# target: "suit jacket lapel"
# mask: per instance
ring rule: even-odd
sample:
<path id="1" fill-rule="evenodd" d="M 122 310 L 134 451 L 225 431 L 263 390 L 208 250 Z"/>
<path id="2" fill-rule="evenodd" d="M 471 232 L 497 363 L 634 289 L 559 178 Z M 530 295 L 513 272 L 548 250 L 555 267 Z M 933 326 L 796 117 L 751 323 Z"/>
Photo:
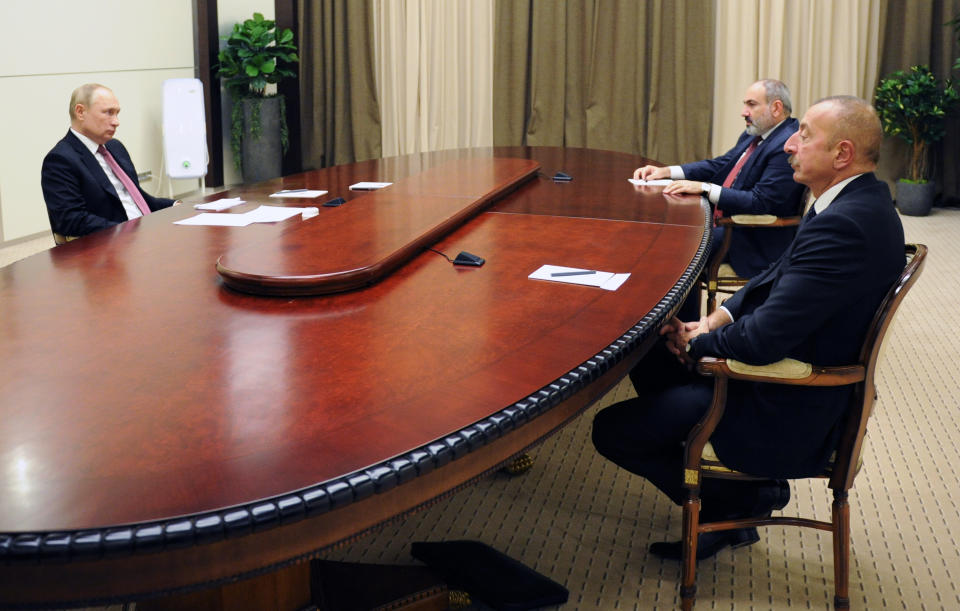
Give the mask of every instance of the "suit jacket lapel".
<path id="1" fill-rule="evenodd" d="M 119 200 L 119 198 L 112 184 L 95 157 L 77 137 L 69 130 L 67 134 L 67 139 L 78 155 L 80 160 L 91 174 L 106 192 Z"/>

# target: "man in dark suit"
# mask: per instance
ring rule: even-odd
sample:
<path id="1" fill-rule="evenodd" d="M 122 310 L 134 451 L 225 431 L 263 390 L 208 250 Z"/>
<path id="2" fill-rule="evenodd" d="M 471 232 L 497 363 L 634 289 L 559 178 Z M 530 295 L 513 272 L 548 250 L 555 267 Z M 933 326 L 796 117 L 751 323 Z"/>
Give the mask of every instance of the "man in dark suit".
<path id="1" fill-rule="evenodd" d="M 663 190 L 666 195 L 704 194 L 725 217 L 739 214 L 789 216 L 797 215 L 804 186 L 794 181 L 783 145 L 797 129 L 797 120 L 790 117 L 792 109 L 788 87 L 778 80 L 766 79 L 752 84 L 745 93 L 742 114 L 747 126 L 735 146 L 722 156 L 677 166 L 663 167 L 649 165 L 637 169 L 633 176 L 638 179 L 675 179 Z M 753 277 L 778 258 L 790 243 L 795 232 L 793 228 L 771 229 L 737 229 L 726 260 L 738 275 L 745 278 Z M 722 228 L 717 227 L 710 242 L 716 247 L 722 240 Z"/>
<path id="2" fill-rule="evenodd" d="M 135 168 L 124 146 L 113 138 L 118 125 L 119 102 L 111 90 L 99 84 L 87 84 L 76 89 L 72 95 L 70 105 L 71 128 L 47 155 L 42 164 L 41 183 L 52 231 L 66 237 L 79 237 L 172 205 L 174 200 L 152 196 L 140 188 Z"/>
<path id="3" fill-rule="evenodd" d="M 874 176 L 882 133 L 875 111 L 862 99 L 840 96 L 819 101 L 807 111 L 798 130 L 785 144 L 797 182 L 807 185 L 816 200 L 784 255 L 711 314 L 697 322 L 669 321 L 661 331 L 665 341 L 653 349 L 630 375 L 640 396 L 600 411 L 594 420 L 593 441 L 600 453 L 625 468 L 650 480 L 679 505 L 685 498 L 682 482 L 683 441 L 710 404 L 713 382 L 690 371 L 690 364 L 706 354 L 763 366 L 787 357 L 826 366 L 854 363 L 877 306 L 904 268 L 904 233 L 886 185 Z M 726 411 L 711 440 L 718 457 L 729 467 L 762 477 L 804 477 L 822 472 L 836 446 L 852 387 L 819 388 L 730 381 Z M 766 515 L 789 502 L 789 488 L 785 481 L 734 482 L 707 478 L 702 485 L 703 521 Z M 701 534 L 697 558 L 709 557 L 726 546 L 748 545 L 760 539 L 754 528 Z M 652 544 L 651 552 L 667 558 L 680 558 L 680 542 Z"/>

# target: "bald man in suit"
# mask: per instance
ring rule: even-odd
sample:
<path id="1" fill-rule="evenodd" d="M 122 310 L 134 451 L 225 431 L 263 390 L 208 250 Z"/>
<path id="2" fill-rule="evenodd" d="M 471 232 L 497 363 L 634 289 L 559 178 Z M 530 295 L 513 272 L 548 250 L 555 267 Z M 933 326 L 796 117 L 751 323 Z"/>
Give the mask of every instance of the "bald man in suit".
<path id="1" fill-rule="evenodd" d="M 760 366 L 788 358 L 829 366 L 854 363 L 878 304 L 904 268 L 904 234 L 887 186 L 874 176 L 883 131 L 874 109 L 864 100 L 840 95 L 813 104 L 785 146 L 796 181 L 807 186 L 816 199 L 784 255 L 711 314 L 694 323 L 673 319 L 660 330 L 664 340 L 630 373 L 639 397 L 603 409 L 594 420 L 593 441 L 599 452 L 617 464 L 648 479 L 679 505 L 686 498 L 682 485 L 683 441 L 711 404 L 712 382 L 689 369 L 700 356 L 718 356 Z M 853 387 L 819 388 L 730 381 L 726 410 L 711 440 L 719 459 L 729 467 L 761 477 L 805 477 L 821 473 L 836 448 Z M 734 481 L 706 479 L 701 490 L 703 522 L 765 515 L 788 504 L 789 488 L 785 480 Z M 701 534 L 696 557 L 707 558 L 728 546 L 749 545 L 760 540 L 755 528 Z M 650 552 L 665 558 L 680 559 L 680 542 L 657 542 Z"/>
<path id="2" fill-rule="evenodd" d="M 173 205 L 175 200 L 151 196 L 140 187 L 136 170 L 124 146 L 113 137 L 119 125 L 120 104 L 110 89 L 98 84 L 87 84 L 76 89 L 71 96 L 70 107 L 71 126 L 67 133 L 46 156 L 42 164 L 41 183 L 52 231 L 63 236 L 79 237 Z M 122 177 L 110 166 L 113 160 L 118 167 Z"/>

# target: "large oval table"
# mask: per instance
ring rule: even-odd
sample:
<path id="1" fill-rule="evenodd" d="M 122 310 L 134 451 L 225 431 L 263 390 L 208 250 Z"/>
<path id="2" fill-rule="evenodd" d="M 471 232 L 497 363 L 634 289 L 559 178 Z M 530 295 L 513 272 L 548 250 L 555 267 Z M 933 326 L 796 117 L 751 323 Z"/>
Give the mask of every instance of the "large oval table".
<path id="1" fill-rule="evenodd" d="M 339 195 L 348 201 L 311 219 L 236 227 L 197 227 L 172 224 L 196 213 L 189 204 L 171 208 L 55 248 L 0 269 L 0 606 L 135 600 L 224 583 L 292 564 L 467 485 L 534 445 L 587 407 L 625 375 L 655 339 L 659 326 L 678 306 L 704 265 L 710 213 L 699 198 L 665 198 L 657 187 L 635 187 L 626 180 L 647 159 L 622 153 L 576 149 L 518 147 L 451 151 L 362 162 L 235 188 L 204 198 L 238 197 L 255 204 L 316 205 Z M 348 215 L 371 194 L 347 189 L 358 181 L 403 181 L 454 160 L 486 160 L 490 158 L 535 159 L 541 170 L 436 239 L 433 248 L 452 257 L 463 249 L 487 259 L 483 267 L 455 267 L 439 254 L 420 248 L 388 274 L 359 289 L 319 296 L 262 296 L 231 290 L 218 274 L 217 261 L 227 253 L 250 253 L 251 243 L 282 250 L 288 236 L 315 226 L 313 253 L 342 248 L 342 236 L 323 231 L 335 214 Z M 617 291 L 527 278 L 544 263 L 632 274 Z M 276 189 L 328 189 L 318 200 L 268 199 Z M 557 170 L 574 177 L 569 183 L 550 180 Z"/>

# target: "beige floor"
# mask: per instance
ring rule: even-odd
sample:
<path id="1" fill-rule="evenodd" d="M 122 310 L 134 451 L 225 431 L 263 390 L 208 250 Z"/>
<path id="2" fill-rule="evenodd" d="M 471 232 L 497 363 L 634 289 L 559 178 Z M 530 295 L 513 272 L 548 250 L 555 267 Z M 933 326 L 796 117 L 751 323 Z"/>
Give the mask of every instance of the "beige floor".
<path id="1" fill-rule="evenodd" d="M 853 524 L 851 598 L 855 609 L 960 609 L 960 408 L 957 364 L 960 360 L 960 292 L 957 287 L 960 252 L 960 209 L 936 209 L 928 218 L 903 217 L 907 240 L 929 245 L 928 268 L 900 310 L 878 373 L 879 401 L 867 441 L 864 467 L 851 494 Z M 358 541 L 326 554 L 328 558 L 390 563 L 410 563 L 410 541 L 469 538 L 484 541 L 562 583 L 570 590 L 570 600 L 562 609 L 670 609 L 676 607 L 679 565 L 648 555 L 649 542 L 679 537 L 680 511 L 649 485 L 597 456 L 588 440 L 592 413 L 602 405 L 630 396 L 629 385 L 622 384 L 588 413 L 537 448 L 535 469 L 519 479 L 496 475 Z M 817 531 L 772 527 L 764 530 L 760 544 L 736 551 L 727 550 L 698 566 L 699 608 L 740 609 L 831 609 L 833 586 L 830 537 Z M 792 502 L 783 513 L 799 512 L 828 518 L 830 498 L 822 482 L 796 482 Z M 0 265 L 46 247 L 41 240 L 0 251 Z"/>

